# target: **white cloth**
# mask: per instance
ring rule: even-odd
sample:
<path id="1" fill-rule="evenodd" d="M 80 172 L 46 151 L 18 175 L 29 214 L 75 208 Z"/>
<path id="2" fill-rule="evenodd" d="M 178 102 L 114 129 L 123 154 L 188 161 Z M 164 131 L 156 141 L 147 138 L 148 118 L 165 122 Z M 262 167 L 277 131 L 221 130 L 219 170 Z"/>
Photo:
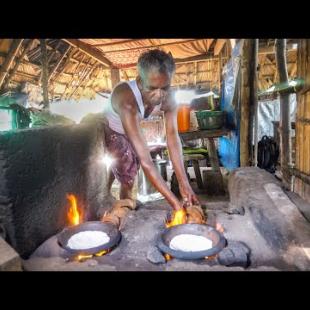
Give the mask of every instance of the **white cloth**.
<path id="1" fill-rule="evenodd" d="M 110 128 L 115 131 L 122 134 L 125 134 L 125 132 L 120 118 L 113 108 L 112 104 L 111 99 L 113 92 L 112 93 L 108 101 L 107 107 L 106 108 L 104 112 L 105 115 L 108 120 Z M 145 109 L 144 108 L 142 97 L 141 93 L 137 85 L 136 80 L 132 80 L 132 81 L 119 83 L 114 89 L 120 84 L 123 83 L 127 83 L 133 93 L 137 103 L 139 110 L 141 119 L 144 118 Z"/>

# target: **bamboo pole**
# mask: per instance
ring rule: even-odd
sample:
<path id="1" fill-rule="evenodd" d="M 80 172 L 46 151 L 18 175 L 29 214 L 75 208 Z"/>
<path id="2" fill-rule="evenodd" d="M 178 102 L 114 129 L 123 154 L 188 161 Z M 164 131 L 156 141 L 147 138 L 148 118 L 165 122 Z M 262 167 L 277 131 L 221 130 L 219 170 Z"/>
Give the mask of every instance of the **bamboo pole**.
<path id="1" fill-rule="evenodd" d="M 243 47 L 241 62 L 241 104 L 240 127 L 240 167 L 249 166 L 250 153 L 249 150 L 249 134 L 250 112 L 250 86 L 251 74 L 250 70 L 253 57 L 252 49 L 254 41 L 253 39 L 245 39 Z"/>
<path id="2" fill-rule="evenodd" d="M 254 65 L 253 63 L 254 69 L 254 76 L 253 91 L 254 119 L 254 156 L 253 163 L 255 167 L 257 167 L 258 159 L 258 73 L 257 69 L 258 63 L 258 52 L 259 40 L 257 39 L 255 40 L 254 49 Z"/>
<path id="3" fill-rule="evenodd" d="M 291 148 L 291 135 L 290 112 L 289 94 L 286 90 L 285 92 L 281 91 L 280 94 L 280 145 L 281 155 L 280 153 L 281 169 L 283 178 L 283 182 L 285 186 L 291 189 L 291 176 L 287 173 L 287 169 L 291 167 L 292 163 Z M 286 85 L 288 84 L 288 76 L 286 60 L 286 39 L 277 39 L 275 44 L 276 46 L 276 56 L 277 70 L 279 78 L 280 83 Z"/>
<path id="4" fill-rule="evenodd" d="M 46 43 L 45 39 L 40 39 L 41 50 L 42 64 L 42 80 L 43 98 L 43 102 L 44 108 L 48 108 L 49 104 L 48 91 L 48 67 L 47 52 Z"/>

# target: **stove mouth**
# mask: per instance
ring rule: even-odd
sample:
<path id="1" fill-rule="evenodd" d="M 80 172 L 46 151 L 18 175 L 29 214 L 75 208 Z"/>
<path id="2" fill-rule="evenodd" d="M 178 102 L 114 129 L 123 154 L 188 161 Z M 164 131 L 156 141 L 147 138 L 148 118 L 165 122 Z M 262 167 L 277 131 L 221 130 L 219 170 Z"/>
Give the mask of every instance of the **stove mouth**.
<path id="1" fill-rule="evenodd" d="M 103 255 L 107 252 L 109 252 L 116 247 L 119 243 L 121 239 L 121 233 L 116 226 L 111 223 L 107 223 L 99 221 L 89 221 L 78 225 L 64 228 L 58 235 L 57 238 L 58 244 L 64 249 L 65 249 L 70 256 L 75 257 L 81 256 L 85 257 L 90 256 L 100 256 L 99 254 Z M 68 246 L 68 242 L 71 237 L 76 234 L 85 231 L 100 231 L 106 233 L 110 238 L 109 242 L 103 244 L 96 247 L 85 249 L 73 249 Z"/>
<path id="2" fill-rule="evenodd" d="M 157 246 L 160 251 L 171 257 L 186 260 L 203 259 L 207 257 L 213 257 L 219 253 L 226 245 L 226 240 L 223 235 L 210 225 L 202 224 L 181 224 L 164 229 L 162 233 L 160 233 L 157 239 Z M 189 234 L 201 236 L 205 237 L 212 241 L 212 248 L 204 251 L 188 252 L 177 250 L 170 248 L 170 241 L 176 236 L 181 234 Z"/>

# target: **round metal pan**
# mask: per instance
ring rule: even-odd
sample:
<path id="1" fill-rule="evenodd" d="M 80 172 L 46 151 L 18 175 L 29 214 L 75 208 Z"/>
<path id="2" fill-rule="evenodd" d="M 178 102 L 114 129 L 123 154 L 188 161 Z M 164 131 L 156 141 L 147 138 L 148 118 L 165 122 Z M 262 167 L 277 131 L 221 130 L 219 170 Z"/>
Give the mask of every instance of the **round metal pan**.
<path id="1" fill-rule="evenodd" d="M 97 221 L 90 221 L 74 226 L 63 229 L 61 233 L 59 233 L 57 237 L 58 239 L 58 244 L 66 250 L 72 254 L 83 255 L 92 255 L 97 253 L 101 251 L 110 249 L 114 247 L 119 243 L 121 238 L 121 233 L 114 224 Z M 83 231 L 101 231 L 106 233 L 110 238 L 109 242 L 99 246 L 93 248 L 85 249 L 72 249 L 67 246 L 69 240 L 73 235 Z"/>
<path id="2" fill-rule="evenodd" d="M 215 255 L 221 251 L 226 245 L 226 240 L 223 235 L 210 225 L 192 224 L 182 224 L 167 228 L 158 236 L 157 242 L 157 246 L 159 250 L 176 258 L 186 260 L 201 259 L 206 257 Z M 171 249 L 169 245 L 171 240 L 176 236 L 181 234 L 191 234 L 196 235 L 203 236 L 211 240 L 213 246 L 209 249 L 204 251 L 190 252 L 185 252 Z"/>

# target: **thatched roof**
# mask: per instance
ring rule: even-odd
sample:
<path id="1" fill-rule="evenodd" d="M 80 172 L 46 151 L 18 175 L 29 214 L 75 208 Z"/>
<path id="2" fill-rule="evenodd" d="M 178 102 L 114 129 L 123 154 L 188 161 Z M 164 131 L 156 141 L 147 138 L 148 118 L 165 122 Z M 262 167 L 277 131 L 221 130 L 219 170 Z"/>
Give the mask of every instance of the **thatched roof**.
<path id="1" fill-rule="evenodd" d="M 141 53 L 150 49 L 159 48 L 171 53 L 178 64 L 172 86 L 183 87 L 192 86 L 218 90 L 220 86 L 221 70 L 229 58 L 236 39 L 188 39 L 57 39 L 46 39 L 47 47 L 49 89 L 49 97 L 53 99 L 58 98 L 68 98 L 91 97 L 98 91 L 110 92 L 112 88 L 111 77 L 111 68 L 119 68 L 121 80 L 129 80 L 136 77 L 136 62 Z M 36 39 L 26 39 L 22 40 L 12 39 L 0 39 L 0 92 L 19 87 L 24 81 L 40 86 L 42 69 L 41 62 L 41 52 L 40 41 Z M 260 68 L 258 86 L 260 90 L 266 89 L 277 81 L 277 77 L 274 53 L 274 40 L 260 40 L 259 59 Z M 288 69 L 290 77 L 296 77 L 296 49 L 292 49 L 292 42 L 288 41 L 289 45 L 288 56 Z"/>

